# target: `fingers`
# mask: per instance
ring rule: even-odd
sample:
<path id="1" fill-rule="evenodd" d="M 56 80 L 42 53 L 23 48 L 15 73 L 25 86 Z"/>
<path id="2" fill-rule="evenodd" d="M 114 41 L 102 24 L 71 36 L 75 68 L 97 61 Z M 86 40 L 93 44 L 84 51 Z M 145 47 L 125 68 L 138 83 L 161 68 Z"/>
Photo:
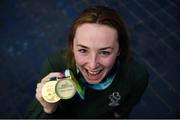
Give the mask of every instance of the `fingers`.
<path id="1" fill-rule="evenodd" d="M 43 85 L 42 83 L 38 83 L 37 86 L 36 91 L 36 95 L 35 95 L 37 100 L 41 103 L 42 102 L 45 100 L 42 98 L 42 93 L 41 95 L 42 91 L 41 93 Z"/>
<path id="2" fill-rule="evenodd" d="M 40 83 L 37 84 L 36 92 L 36 96 L 35 94 L 36 98 L 40 101 L 38 102 L 44 103 L 44 99 L 42 97 L 42 88 L 46 80 L 47 80 L 53 77 L 60 77 L 61 78 L 65 76 L 61 73 L 59 72 L 52 72 L 54 73 L 50 73 L 42 79 Z"/>
<path id="3" fill-rule="evenodd" d="M 47 80 L 53 77 L 60 77 L 61 78 L 65 76 L 61 73 L 57 72 L 52 72 L 54 73 L 50 73 L 42 79 L 40 83 L 37 84 L 35 98 L 36 96 L 36 98 L 40 103 L 43 107 L 44 111 L 47 113 L 51 113 L 56 109 L 57 105 L 57 103 L 49 103 L 44 100 L 42 96 L 42 88 L 46 80 Z"/>
<path id="4" fill-rule="evenodd" d="M 64 77 L 64 74 L 63 74 L 59 72 L 52 72 L 54 73 L 50 73 L 40 81 L 43 83 L 47 82 L 45 81 L 53 77 L 60 77 L 60 78 Z"/>
<path id="5" fill-rule="evenodd" d="M 54 112 L 55 111 L 57 107 L 57 103 L 49 103 L 44 100 L 42 96 L 42 88 L 44 84 L 43 83 L 39 83 L 37 84 L 36 93 L 36 99 L 39 101 L 43 108 L 44 112 L 49 113 L 49 114 Z"/>
<path id="6" fill-rule="evenodd" d="M 55 111 L 57 106 L 57 103 L 49 103 L 44 100 L 42 96 L 42 88 L 44 84 L 42 83 L 38 83 L 37 86 L 36 91 L 36 95 L 35 95 L 37 100 L 39 101 L 43 108 L 44 112 L 49 113 L 49 114 Z"/>

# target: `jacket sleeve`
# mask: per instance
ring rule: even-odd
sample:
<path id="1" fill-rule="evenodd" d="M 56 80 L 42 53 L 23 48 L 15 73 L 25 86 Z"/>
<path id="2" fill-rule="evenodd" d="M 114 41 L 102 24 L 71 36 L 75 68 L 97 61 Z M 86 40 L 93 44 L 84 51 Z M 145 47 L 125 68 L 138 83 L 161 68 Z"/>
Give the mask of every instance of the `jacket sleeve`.
<path id="1" fill-rule="evenodd" d="M 43 64 L 42 71 L 40 75 L 39 80 L 38 79 L 37 83 L 41 81 L 41 79 L 51 72 L 59 72 L 63 70 L 64 70 L 65 66 L 65 64 L 61 56 L 57 53 L 55 54 L 53 54 L 53 56 L 48 57 Z M 35 118 L 56 118 L 59 113 L 60 115 L 61 110 L 58 106 L 55 112 L 51 114 L 47 114 L 44 112 L 42 107 L 40 103 L 34 98 L 30 105 L 29 106 L 25 114 L 24 118 L 32 118 L 30 119 Z"/>

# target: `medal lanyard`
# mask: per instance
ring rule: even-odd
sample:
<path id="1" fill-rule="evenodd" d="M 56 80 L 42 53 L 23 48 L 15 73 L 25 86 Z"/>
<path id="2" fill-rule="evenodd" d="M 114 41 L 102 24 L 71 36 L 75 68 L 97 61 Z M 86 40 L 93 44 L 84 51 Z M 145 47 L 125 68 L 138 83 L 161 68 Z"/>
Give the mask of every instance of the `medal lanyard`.
<path id="1" fill-rule="evenodd" d="M 82 100 L 84 100 L 85 89 L 86 88 L 82 86 L 82 88 L 79 83 L 76 79 L 74 75 L 70 69 L 66 69 L 64 73 L 65 77 L 70 77 L 72 79 L 76 86 L 74 87 L 76 87 L 76 91 L 77 91 Z"/>
<path id="2" fill-rule="evenodd" d="M 114 74 L 110 77 L 104 78 L 106 79 L 101 82 L 97 84 L 90 84 L 86 83 L 84 79 L 81 77 L 81 81 L 82 81 L 84 85 L 95 90 L 103 90 L 110 86 L 114 79 L 116 75 L 116 73 Z"/>
<path id="3" fill-rule="evenodd" d="M 70 77 L 72 79 L 76 86 L 76 90 L 83 101 L 85 98 L 85 88 L 87 87 L 91 88 L 95 90 L 103 90 L 110 86 L 112 83 L 117 73 L 117 69 L 120 65 L 119 61 L 118 61 L 115 66 L 114 66 L 109 74 L 109 75 L 106 76 L 103 81 L 97 84 L 88 84 L 84 79 L 84 78 L 80 72 L 78 68 L 77 66 L 77 68 L 78 80 L 75 77 L 73 73 L 70 69 L 66 69 L 64 73 L 65 77 Z M 77 81 L 79 80 L 79 82 Z"/>
<path id="4" fill-rule="evenodd" d="M 77 70 L 76 70 L 78 75 L 78 79 L 84 88 L 85 91 L 85 87 L 88 87 L 95 90 L 103 90 L 109 87 L 112 83 L 115 78 L 116 75 L 119 67 L 120 65 L 119 61 L 117 61 L 110 72 L 111 73 L 107 73 L 109 74 L 99 83 L 95 84 L 91 84 L 87 83 L 80 71 L 78 67 L 78 64 L 77 66 Z"/>

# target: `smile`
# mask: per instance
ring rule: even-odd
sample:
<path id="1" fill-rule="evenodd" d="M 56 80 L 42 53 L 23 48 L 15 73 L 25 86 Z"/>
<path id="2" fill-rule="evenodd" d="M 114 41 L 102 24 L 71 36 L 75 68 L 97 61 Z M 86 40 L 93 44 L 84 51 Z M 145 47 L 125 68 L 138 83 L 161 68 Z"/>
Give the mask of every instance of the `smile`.
<path id="1" fill-rule="evenodd" d="M 103 74 L 102 70 L 103 72 L 103 69 L 97 70 L 92 70 L 94 71 L 86 69 L 85 68 L 86 75 L 88 80 L 93 81 L 99 81 Z"/>
<path id="2" fill-rule="evenodd" d="M 85 71 L 89 74 L 87 75 L 97 75 L 103 70 L 95 71 L 91 71 L 87 70 Z"/>

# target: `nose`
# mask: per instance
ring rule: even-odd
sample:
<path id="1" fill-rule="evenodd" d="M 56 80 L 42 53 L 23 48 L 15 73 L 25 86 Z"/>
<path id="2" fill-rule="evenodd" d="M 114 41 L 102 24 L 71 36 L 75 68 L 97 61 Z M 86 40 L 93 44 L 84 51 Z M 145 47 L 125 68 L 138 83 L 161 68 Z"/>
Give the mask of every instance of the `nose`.
<path id="1" fill-rule="evenodd" d="M 99 60 L 97 54 L 94 53 L 90 55 L 88 61 L 88 65 L 89 69 L 93 70 L 96 69 L 99 65 Z"/>

